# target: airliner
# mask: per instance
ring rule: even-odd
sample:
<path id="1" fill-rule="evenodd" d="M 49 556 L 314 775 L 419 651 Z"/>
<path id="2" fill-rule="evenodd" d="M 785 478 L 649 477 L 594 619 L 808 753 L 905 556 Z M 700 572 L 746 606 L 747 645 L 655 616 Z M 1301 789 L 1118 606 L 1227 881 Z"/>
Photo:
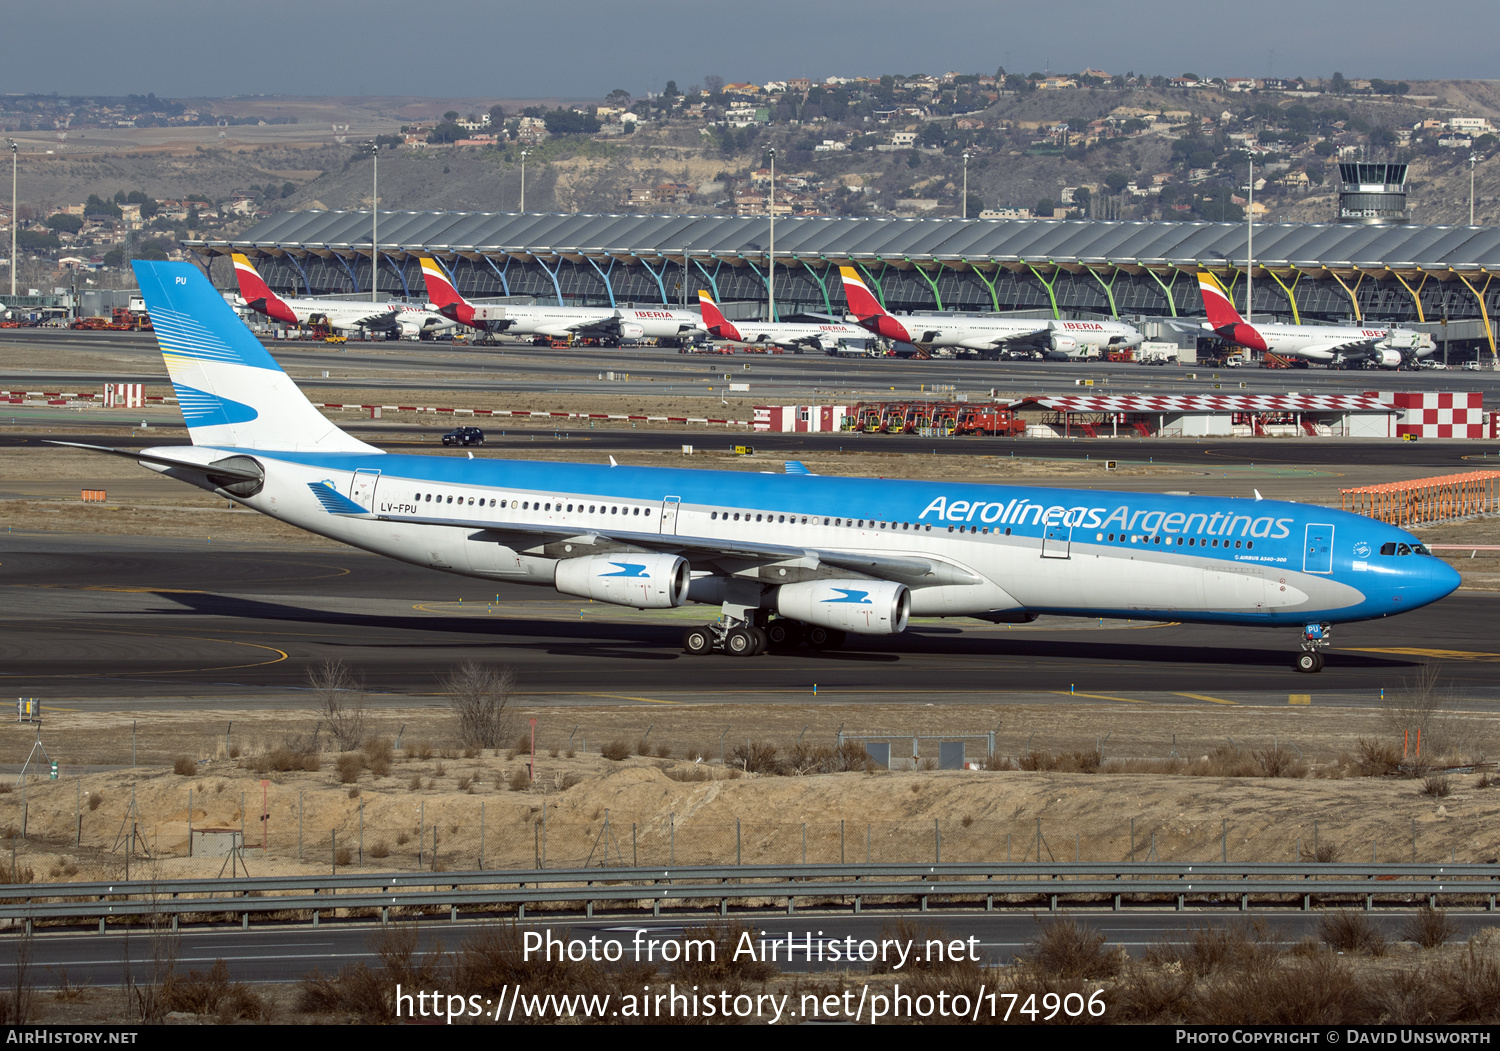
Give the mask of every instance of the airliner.
<path id="1" fill-rule="evenodd" d="M 700 290 L 699 295 L 701 316 L 709 334 L 716 338 L 752 345 L 780 347 L 800 354 L 809 349 L 832 354 L 843 344 L 856 340 L 863 342 L 869 338 L 869 333 L 863 328 L 833 321 L 819 324 L 754 321 L 730 321 L 725 318 L 708 291 Z"/>
<path id="2" fill-rule="evenodd" d="M 362 331 L 383 334 L 390 338 L 405 336 L 428 338 L 438 332 L 455 328 L 453 321 L 423 307 L 407 303 L 277 297 L 244 253 L 231 253 L 241 298 L 246 306 L 264 316 L 289 325 L 304 325 L 321 323 L 338 332 Z"/>
<path id="3" fill-rule="evenodd" d="M 1203 270 L 1197 277 L 1207 316 L 1203 329 L 1230 344 L 1297 360 L 1303 363 L 1316 362 L 1336 368 L 1359 364 L 1393 369 L 1409 366 L 1435 352 L 1435 343 L 1429 334 L 1396 328 L 1270 324 L 1249 324 L 1241 317 L 1224 287 L 1212 273 Z"/>
<path id="4" fill-rule="evenodd" d="M 605 308 L 554 306 L 475 305 L 468 302 L 457 290 L 438 262 L 433 257 L 420 257 L 420 263 L 429 298 L 434 308 L 448 318 L 477 329 L 520 335 L 541 335 L 557 338 L 586 337 L 591 336 L 627 340 L 647 338 L 692 338 L 705 332 L 702 316 L 691 311 L 668 308 Z"/>
<path id="5" fill-rule="evenodd" d="M 1131 325 L 1113 321 L 1078 321 L 998 318 L 944 314 L 913 314 L 898 318 L 888 313 L 852 267 L 840 267 L 849 312 L 860 326 L 882 337 L 926 348 L 950 348 L 956 351 L 977 353 L 981 359 L 994 360 L 1011 353 L 1036 353 L 1049 360 L 1070 360 L 1106 349 L 1124 349 L 1139 346 L 1144 336 Z"/>
<path id="6" fill-rule="evenodd" d="M 129 457 L 141 465 L 306 530 L 408 563 L 490 580 L 524 583 L 623 607 L 660 610 L 695 602 L 719 608 L 717 621 L 688 627 L 681 642 L 688 653 L 752 656 L 771 646 L 838 647 L 851 634 L 880 637 L 903 633 L 912 617 L 968 617 L 996 623 L 1027 623 L 1042 614 L 1296 629 L 1301 641 L 1295 668 L 1320 671 L 1333 625 L 1392 616 L 1437 601 L 1459 586 L 1459 574 L 1408 533 L 1370 518 L 1320 507 L 1268 500 L 1112 493 L 1019 486 L 827 477 L 790 463 L 782 474 L 526 461 L 382 452 L 347 434 L 319 413 L 192 264 L 136 261 L 134 265 L 193 446 L 125 450 L 58 442 Z"/>

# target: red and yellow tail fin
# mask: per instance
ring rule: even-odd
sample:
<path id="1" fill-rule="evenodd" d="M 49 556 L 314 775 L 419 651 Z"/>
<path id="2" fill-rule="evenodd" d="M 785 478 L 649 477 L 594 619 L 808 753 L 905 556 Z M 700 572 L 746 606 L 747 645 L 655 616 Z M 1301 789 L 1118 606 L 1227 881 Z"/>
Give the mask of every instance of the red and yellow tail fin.
<path id="1" fill-rule="evenodd" d="M 295 325 L 299 323 L 295 313 L 274 293 L 249 260 L 243 253 L 232 253 L 231 257 L 241 296 L 251 308 L 264 315 L 287 324 Z"/>
<path id="2" fill-rule="evenodd" d="M 720 339 L 740 340 L 740 334 L 736 327 L 725 318 L 710 294 L 705 290 L 699 290 L 700 307 L 704 325 L 710 335 Z"/>
<path id="3" fill-rule="evenodd" d="M 852 267 L 844 266 L 839 268 L 850 313 L 862 321 L 871 318 L 886 316 L 887 313 L 862 279 Z"/>
<path id="4" fill-rule="evenodd" d="M 420 257 L 420 264 L 429 300 L 438 312 L 451 319 L 467 324 L 472 324 L 474 309 L 457 290 L 437 261 L 431 257 Z"/>
<path id="5" fill-rule="evenodd" d="M 1215 329 L 1244 324 L 1244 320 L 1234 306 L 1231 297 L 1220 281 L 1209 271 L 1200 271 L 1198 275 L 1199 286 L 1209 324 Z"/>

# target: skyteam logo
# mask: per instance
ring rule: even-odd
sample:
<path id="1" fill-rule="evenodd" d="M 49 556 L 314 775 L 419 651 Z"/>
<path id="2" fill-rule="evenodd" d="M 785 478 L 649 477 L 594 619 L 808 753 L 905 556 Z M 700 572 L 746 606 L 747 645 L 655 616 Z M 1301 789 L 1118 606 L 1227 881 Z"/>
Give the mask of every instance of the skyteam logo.
<path id="1" fill-rule="evenodd" d="M 610 562 L 609 564 L 620 568 L 618 572 L 598 574 L 602 577 L 617 577 L 640 578 L 647 577 L 646 566 L 641 564 Z"/>
<path id="2" fill-rule="evenodd" d="M 870 592 L 858 590 L 839 588 L 833 588 L 834 591 L 839 592 L 841 597 L 821 600 L 825 603 L 834 604 L 860 604 L 873 605 L 872 600 L 868 597 Z"/>
<path id="3" fill-rule="evenodd" d="M 1370 544 L 1365 541 L 1360 541 L 1354 545 L 1353 550 L 1354 557 L 1362 559 L 1367 558 L 1370 554 L 1372 549 Z"/>

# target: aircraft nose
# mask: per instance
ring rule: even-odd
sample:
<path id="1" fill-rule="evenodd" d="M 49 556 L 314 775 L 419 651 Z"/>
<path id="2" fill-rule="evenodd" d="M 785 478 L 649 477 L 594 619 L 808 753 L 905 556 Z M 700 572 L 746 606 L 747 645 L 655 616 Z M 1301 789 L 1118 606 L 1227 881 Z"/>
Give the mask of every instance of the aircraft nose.
<path id="1" fill-rule="evenodd" d="M 1435 556 L 1415 558 L 1406 569 L 1402 590 L 1407 595 L 1407 607 L 1412 608 L 1438 601 L 1450 594 L 1460 586 L 1461 578 L 1459 572 L 1444 560 Z"/>

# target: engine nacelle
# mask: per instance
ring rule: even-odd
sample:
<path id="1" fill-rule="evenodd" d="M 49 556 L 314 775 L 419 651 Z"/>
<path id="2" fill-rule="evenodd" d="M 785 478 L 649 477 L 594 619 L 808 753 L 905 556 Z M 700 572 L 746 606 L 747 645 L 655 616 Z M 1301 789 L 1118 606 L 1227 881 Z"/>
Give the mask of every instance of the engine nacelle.
<path id="1" fill-rule="evenodd" d="M 1075 337 L 1058 332 L 1053 332 L 1050 338 L 1051 349 L 1055 352 L 1071 355 L 1079 349 L 1079 342 Z"/>
<path id="2" fill-rule="evenodd" d="M 866 635 L 889 635 L 905 631 L 909 619 L 911 603 L 909 589 L 898 583 L 858 579 L 829 579 L 783 585 L 777 589 L 773 602 L 778 615 L 805 623 Z"/>
<path id="3" fill-rule="evenodd" d="M 619 325 L 619 337 L 623 340 L 635 340 L 640 339 L 644 336 L 645 330 L 643 326 L 637 323 L 621 322 Z"/>
<path id="4" fill-rule="evenodd" d="M 1374 352 L 1372 359 L 1373 363 L 1380 367 L 1387 368 L 1397 368 L 1403 363 L 1403 356 L 1400 351 L 1392 349 L 1379 349 Z"/>
<path id="5" fill-rule="evenodd" d="M 609 603 L 644 609 L 670 608 L 682 605 L 686 600 L 690 580 L 689 563 L 678 555 L 621 553 L 614 555 L 598 555 L 566 559 L 557 562 L 554 580 L 555 589 L 562 593 Z"/>

